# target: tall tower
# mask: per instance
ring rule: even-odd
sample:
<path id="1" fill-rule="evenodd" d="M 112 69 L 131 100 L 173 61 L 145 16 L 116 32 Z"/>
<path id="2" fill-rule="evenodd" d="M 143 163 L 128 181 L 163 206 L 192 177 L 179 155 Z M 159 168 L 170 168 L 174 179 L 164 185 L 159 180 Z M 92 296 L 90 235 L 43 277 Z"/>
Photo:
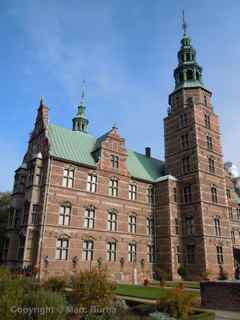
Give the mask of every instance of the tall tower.
<path id="1" fill-rule="evenodd" d="M 168 115 L 165 119 L 165 156 L 168 173 L 176 177 L 179 182 L 179 189 L 178 200 L 181 214 L 182 234 L 182 264 L 186 265 L 190 276 L 196 278 L 209 270 L 213 277 L 217 277 L 221 268 L 233 275 L 233 260 L 230 225 L 227 209 L 227 202 L 225 176 L 218 117 L 215 113 L 211 101 L 212 93 L 204 86 L 202 78 L 202 68 L 196 61 L 196 50 L 192 47 L 190 38 L 187 34 L 186 22 L 183 15 L 183 37 L 181 41 L 181 47 L 178 53 L 178 65 L 174 72 L 175 88 L 169 97 L 169 104 Z"/>
<path id="2" fill-rule="evenodd" d="M 85 113 L 86 108 L 84 105 L 84 98 L 85 94 L 83 89 L 82 92 L 80 104 L 78 107 L 78 111 L 76 115 L 72 120 L 73 124 L 72 130 L 74 131 L 78 131 L 86 133 L 88 132 L 88 125 L 89 121 L 86 116 Z"/>

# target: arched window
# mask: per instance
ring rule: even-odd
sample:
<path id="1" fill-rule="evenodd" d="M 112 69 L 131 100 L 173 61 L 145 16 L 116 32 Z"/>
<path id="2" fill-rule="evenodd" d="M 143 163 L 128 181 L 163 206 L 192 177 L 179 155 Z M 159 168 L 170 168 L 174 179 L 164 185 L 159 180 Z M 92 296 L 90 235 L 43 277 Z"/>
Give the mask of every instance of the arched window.
<path id="1" fill-rule="evenodd" d="M 220 219 L 219 217 L 215 217 L 214 219 L 214 223 L 215 235 L 217 236 L 221 236 L 221 232 Z"/>
<path id="2" fill-rule="evenodd" d="M 217 189 L 215 185 L 214 184 L 211 188 L 212 202 L 217 203 L 218 202 L 218 198 Z"/>

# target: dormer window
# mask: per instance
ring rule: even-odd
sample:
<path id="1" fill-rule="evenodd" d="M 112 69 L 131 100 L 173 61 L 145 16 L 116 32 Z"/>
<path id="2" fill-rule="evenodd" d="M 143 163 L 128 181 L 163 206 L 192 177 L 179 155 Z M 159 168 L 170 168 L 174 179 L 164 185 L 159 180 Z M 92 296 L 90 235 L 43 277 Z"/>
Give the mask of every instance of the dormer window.
<path id="1" fill-rule="evenodd" d="M 115 155 L 111 155 L 111 160 L 112 168 L 116 168 L 115 169 L 119 168 L 119 157 Z"/>

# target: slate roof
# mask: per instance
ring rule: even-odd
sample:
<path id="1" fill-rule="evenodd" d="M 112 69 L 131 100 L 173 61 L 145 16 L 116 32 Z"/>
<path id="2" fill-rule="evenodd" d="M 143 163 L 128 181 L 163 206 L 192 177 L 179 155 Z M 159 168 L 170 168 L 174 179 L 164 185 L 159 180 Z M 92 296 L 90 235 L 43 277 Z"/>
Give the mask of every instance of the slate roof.
<path id="1" fill-rule="evenodd" d="M 107 135 L 106 133 L 98 139 L 88 134 L 77 131 L 73 131 L 59 126 L 49 124 L 47 132 L 50 148 L 50 155 L 57 158 L 62 159 L 89 166 L 96 167 L 96 150 L 100 147 L 100 143 L 104 140 Z M 155 182 L 160 177 L 164 175 L 164 162 L 154 158 L 149 158 L 144 155 L 131 150 L 127 150 L 128 154 L 127 163 L 127 169 L 132 177 L 151 182 Z"/>

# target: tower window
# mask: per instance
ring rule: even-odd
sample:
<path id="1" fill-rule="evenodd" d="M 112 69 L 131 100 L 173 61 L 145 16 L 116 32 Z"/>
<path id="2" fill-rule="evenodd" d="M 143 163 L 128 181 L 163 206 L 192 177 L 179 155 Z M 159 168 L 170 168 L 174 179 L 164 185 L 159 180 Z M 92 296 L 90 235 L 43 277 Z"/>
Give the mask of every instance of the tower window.
<path id="1" fill-rule="evenodd" d="M 188 185 L 184 187 L 183 193 L 184 197 L 184 201 L 185 203 L 189 203 L 192 202 L 192 189 L 191 185 Z"/>
<path id="2" fill-rule="evenodd" d="M 57 242 L 56 255 L 56 259 L 59 260 L 67 260 L 68 258 L 69 241 L 66 239 L 58 239 Z"/>
<path id="3" fill-rule="evenodd" d="M 187 70 L 187 80 L 193 80 L 193 71 L 191 70 Z"/>
<path id="4" fill-rule="evenodd" d="M 211 188 L 212 202 L 217 203 L 218 203 L 218 195 L 216 186 L 214 186 L 212 187 Z"/>
<path id="5" fill-rule="evenodd" d="M 95 226 L 95 209 L 94 207 L 90 207 L 85 210 L 84 221 L 84 227 L 89 229 L 93 229 Z"/>
<path id="6" fill-rule="evenodd" d="M 208 158 L 209 170 L 210 173 L 215 173 L 215 162 L 213 158 Z"/>
<path id="7" fill-rule="evenodd" d="M 179 233 L 179 219 L 177 218 L 175 218 L 175 232 L 177 236 Z"/>
<path id="8" fill-rule="evenodd" d="M 111 155 L 111 161 L 112 167 L 117 169 L 118 167 L 119 169 L 119 157 L 115 155 Z"/>
<path id="9" fill-rule="evenodd" d="M 187 126 L 188 122 L 188 118 L 186 113 L 182 113 L 180 116 L 180 128 L 183 128 Z"/>
<path id="10" fill-rule="evenodd" d="M 208 102 L 207 97 L 208 96 L 204 95 L 204 105 L 207 106 L 208 106 Z"/>
<path id="11" fill-rule="evenodd" d="M 97 189 L 97 176 L 94 174 L 88 174 L 87 183 L 87 191 L 95 193 Z"/>
<path id="12" fill-rule="evenodd" d="M 114 241 L 111 241 L 107 242 L 107 261 L 111 261 L 115 262 L 116 260 L 116 242 Z"/>
<path id="13" fill-rule="evenodd" d="M 224 263 L 223 252 L 223 248 L 222 246 L 218 246 L 216 247 L 217 253 L 217 261 L 219 265 L 223 264 Z"/>
<path id="14" fill-rule="evenodd" d="M 154 191 L 152 186 L 149 187 L 147 193 L 148 191 L 148 203 L 151 205 L 155 204 L 154 203 Z"/>
<path id="15" fill-rule="evenodd" d="M 182 173 L 185 174 L 189 172 L 190 170 L 190 158 L 188 155 L 186 158 L 185 156 L 182 160 Z"/>
<path id="16" fill-rule="evenodd" d="M 208 129 L 210 129 L 211 125 L 210 124 L 210 116 L 207 114 L 205 114 L 204 117 L 205 127 Z"/>
<path id="17" fill-rule="evenodd" d="M 213 150 L 213 146 L 212 137 L 208 135 L 207 136 L 206 140 L 207 138 L 207 147 L 209 151 L 212 151 Z"/>
<path id="18" fill-rule="evenodd" d="M 179 80 L 181 83 L 184 79 L 183 74 L 181 71 L 179 74 Z"/>
<path id="19" fill-rule="evenodd" d="M 119 196 L 118 195 L 118 180 L 115 178 L 111 178 L 109 182 L 109 195 L 115 197 Z"/>
<path id="20" fill-rule="evenodd" d="M 192 235 L 194 233 L 193 218 L 194 217 L 186 217 L 185 221 L 186 229 L 186 234 L 188 235 Z"/>
<path id="21" fill-rule="evenodd" d="M 215 219 L 214 217 L 214 223 L 215 235 L 217 236 L 221 236 L 221 231 L 220 220 L 217 216 Z"/>
<path id="22" fill-rule="evenodd" d="M 109 211 L 111 212 L 108 212 L 108 230 L 111 231 L 116 232 L 117 230 L 117 213 L 113 211 Z"/>
<path id="23" fill-rule="evenodd" d="M 188 61 L 192 60 L 191 59 L 190 53 L 187 53 L 186 56 L 186 60 Z"/>
<path id="24" fill-rule="evenodd" d="M 147 235 L 152 236 L 154 232 L 153 225 L 153 217 L 148 217 L 146 220 L 146 229 Z"/>
<path id="25" fill-rule="evenodd" d="M 62 182 L 63 187 L 71 188 L 73 187 L 74 171 L 73 169 L 66 169 L 68 168 L 64 169 L 63 180 L 63 184 Z"/>
<path id="26" fill-rule="evenodd" d="M 231 235 L 232 243 L 235 244 L 235 239 L 236 241 L 235 237 L 235 233 L 233 229 L 231 232 Z"/>
<path id="27" fill-rule="evenodd" d="M 181 147 L 183 150 L 189 147 L 189 135 L 188 133 L 181 136 Z"/>
<path id="28" fill-rule="evenodd" d="M 85 261 L 92 261 L 93 259 L 94 243 L 92 240 L 85 240 L 84 239 L 83 244 L 82 259 Z"/>
<path id="29" fill-rule="evenodd" d="M 229 217 L 232 221 L 233 219 L 233 209 L 234 208 L 230 207 L 228 209 L 229 215 Z"/>
<path id="30" fill-rule="evenodd" d="M 195 245 L 187 245 L 187 260 L 188 264 L 194 264 L 195 262 Z"/>
<path id="31" fill-rule="evenodd" d="M 177 202 L 177 189 L 175 186 L 173 189 L 173 196 L 174 202 Z"/>
<path id="32" fill-rule="evenodd" d="M 200 80 L 200 76 L 199 72 L 196 72 L 196 80 Z"/>
<path id="33" fill-rule="evenodd" d="M 129 187 L 129 200 L 136 200 L 137 192 L 137 186 L 133 184 L 130 184 Z"/>
<path id="34" fill-rule="evenodd" d="M 128 232 L 132 233 L 136 233 L 136 216 L 131 215 L 131 216 L 128 217 Z"/>
<path id="35" fill-rule="evenodd" d="M 136 262 L 136 244 L 134 243 L 129 243 L 128 246 L 128 261 L 131 262 Z"/>

